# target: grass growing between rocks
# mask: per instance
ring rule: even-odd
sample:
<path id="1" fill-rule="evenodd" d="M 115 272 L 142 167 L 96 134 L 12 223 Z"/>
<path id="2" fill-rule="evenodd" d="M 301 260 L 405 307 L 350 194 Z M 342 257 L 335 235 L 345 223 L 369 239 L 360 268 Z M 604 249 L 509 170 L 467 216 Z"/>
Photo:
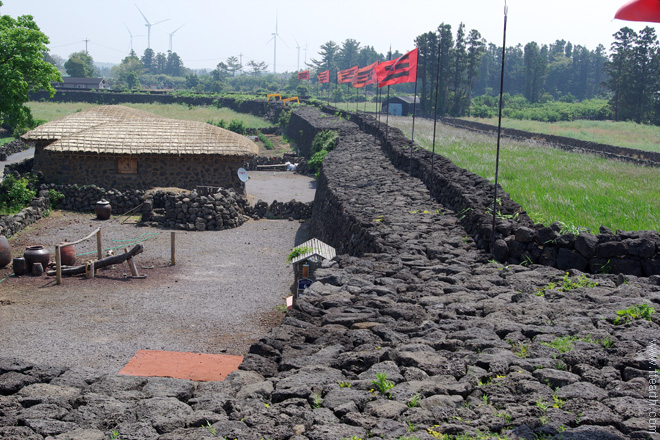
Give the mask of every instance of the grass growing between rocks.
<path id="1" fill-rule="evenodd" d="M 552 123 L 528 120 L 520 120 L 503 118 L 502 127 L 532 132 L 567 137 L 586 141 L 646 151 L 660 152 L 660 127 L 651 125 L 644 125 L 631 122 L 600 121 L 586 120 L 564 121 Z M 461 118 L 468 120 L 497 126 L 497 118 Z"/>
<path id="2" fill-rule="evenodd" d="M 243 122 L 246 127 L 253 128 L 264 128 L 272 125 L 268 120 L 248 114 L 236 112 L 228 108 L 219 108 L 211 106 L 190 106 L 183 104 L 166 104 L 156 103 L 140 104 L 126 103 L 121 105 L 152 113 L 159 116 L 176 119 L 203 122 L 213 120 L 218 121 L 222 120 L 229 121 L 235 120 Z M 48 122 L 58 119 L 67 115 L 97 107 L 97 104 L 79 103 L 68 102 L 64 103 L 44 102 L 28 102 L 28 106 L 31 110 L 34 118 L 44 120 Z"/>
<path id="3" fill-rule="evenodd" d="M 593 155 L 572 153 L 527 142 L 502 139 L 500 157 L 499 182 L 506 192 L 525 209 L 534 221 L 548 225 L 558 220 L 570 227 L 585 227 L 595 232 L 602 225 L 614 230 L 660 230 L 660 194 L 657 183 L 660 179 L 660 169 L 635 165 L 601 158 Z M 494 182 L 495 172 L 496 138 L 438 124 L 435 151 L 457 165 Z M 415 143 L 431 151 L 433 131 L 433 121 L 417 119 L 415 130 Z M 402 130 L 408 137 L 411 133 L 411 118 L 391 117 L 390 124 Z"/>

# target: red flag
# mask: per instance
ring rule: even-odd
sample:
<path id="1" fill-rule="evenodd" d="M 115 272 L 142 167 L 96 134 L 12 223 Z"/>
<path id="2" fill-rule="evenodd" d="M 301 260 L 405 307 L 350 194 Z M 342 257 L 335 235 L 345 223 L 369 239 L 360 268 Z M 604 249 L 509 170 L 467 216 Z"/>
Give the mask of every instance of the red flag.
<path id="1" fill-rule="evenodd" d="M 377 83 L 377 76 L 375 70 L 375 68 L 379 62 L 375 62 L 370 65 L 362 68 L 358 70 L 353 78 L 352 83 L 353 88 L 361 88 L 367 85 Z"/>
<path id="2" fill-rule="evenodd" d="M 656 22 L 660 23 L 660 1 L 656 0 L 632 0 L 623 6 L 616 12 L 615 17 L 617 19 L 631 21 Z"/>
<path id="3" fill-rule="evenodd" d="M 318 82 L 321 83 L 329 83 L 329 70 L 328 70 L 318 73 L 317 78 Z"/>
<path id="4" fill-rule="evenodd" d="M 304 71 L 300 72 L 299 72 L 297 76 L 298 80 L 309 80 L 309 70 Z"/>
<path id="5" fill-rule="evenodd" d="M 354 67 L 340 71 L 337 73 L 338 77 L 338 83 L 341 84 L 346 83 L 350 83 L 357 72 L 359 68 L 356 64 Z"/>
<path id="6" fill-rule="evenodd" d="M 410 82 L 416 82 L 417 76 L 417 71 L 418 49 L 414 49 L 395 60 L 391 65 L 381 68 L 381 66 L 387 63 L 382 63 L 378 67 L 378 79 L 379 83 L 378 87 Z"/>

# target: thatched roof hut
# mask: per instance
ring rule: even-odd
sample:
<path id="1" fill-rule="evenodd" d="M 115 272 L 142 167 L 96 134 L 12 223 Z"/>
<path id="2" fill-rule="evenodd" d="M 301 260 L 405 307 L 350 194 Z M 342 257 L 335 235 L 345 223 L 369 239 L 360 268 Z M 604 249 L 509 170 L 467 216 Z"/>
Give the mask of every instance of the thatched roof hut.
<path id="1" fill-rule="evenodd" d="M 169 119 L 127 107 L 119 106 L 104 106 L 66 116 L 59 120 L 47 123 L 25 134 L 23 140 L 36 142 L 34 169 L 43 173 L 46 180 L 55 183 L 95 184 L 102 187 L 122 189 L 127 188 L 174 187 L 193 189 L 198 186 L 214 186 L 242 190 L 243 186 L 235 173 L 248 160 L 258 153 L 258 147 L 246 137 L 206 123 Z"/>

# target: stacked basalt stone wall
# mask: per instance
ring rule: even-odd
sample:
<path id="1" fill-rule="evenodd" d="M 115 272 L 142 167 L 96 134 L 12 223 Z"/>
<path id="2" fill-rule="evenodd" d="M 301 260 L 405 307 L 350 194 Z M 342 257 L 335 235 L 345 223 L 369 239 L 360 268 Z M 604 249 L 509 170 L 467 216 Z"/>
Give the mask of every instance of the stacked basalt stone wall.
<path id="1" fill-rule="evenodd" d="M 598 235 L 585 232 L 579 234 L 563 233 L 561 225 L 554 224 L 547 227 L 541 224 L 534 224 L 521 206 L 511 199 L 508 194 L 498 187 L 498 200 L 493 255 L 497 260 L 513 264 L 541 264 L 565 270 L 572 269 L 594 273 L 619 273 L 640 276 L 660 275 L 660 234 L 656 231 L 625 232 L 621 231 L 612 232 L 606 228 L 601 228 Z M 400 130 L 380 124 L 371 116 L 340 112 L 341 116 L 348 119 L 367 133 L 371 134 L 380 141 L 383 149 L 397 168 L 422 180 L 436 200 L 458 213 L 460 223 L 482 249 L 491 250 L 493 218 L 491 214 L 495 188 L 488 180 L 457 166 L 447 159 L 424 150 L 410 147 L 411 143 Z M 324 129 L 337 129 L 341 133 L 351 128 L 339 119 L 319 116 L 312 111 L 296 111 L 290 116 L 295 128 L 290 135 L 301 145 L 310 145 L 316 133 Z M 325 107 L 321 110 L 327 115 L 337 114 L 337 108 Z M 320 185 L 317 191 L 325 192 Z"/>
<path id="2" fill-rule="evenodd" d="M 254 100 L 243 100 L 230 97 L 196 96 L 182 96 L 171 94 L 125 93 L 118 93 L 95 91 L 59 91 L 51 98 L 47 92 L 41 91 L 30 95 L 30 99 L 34 101 L 73 102 L 82 102 L 103 105 L 110 105 L 130 103 L 145 103 L 184 104 L 194 106 L 207 106 L 226 107 L 241 113 L 248 113 L 275 121 L 284 107 L 282 103 L 278 101 Z"/>
<path id="3" fill-rule="evenodd" d="M 30 206 L 21 210 L 18 214 L 10 215 L 0 216 L 0 235 L 7 237 L 13 236 L 15 234 L 44 217 L 48 211 L 50 201 L 48 191 L 39 191 L 38 196 L 34 199 L 32 201 Z"/>
<path id="4" fill-rule="evenodd" d="M 19 139 L 7 143 L 1 146 L 0 147 L 0 161 L 5 161 L 7 158 L 9 156 L 26 150 L 33 146 L 32 144 L 27 144 Z"/>
<path id="5" fill-rule="evenodd" d="M 134 209 L 144 202 L 145 198 L 145 191 L 137 190 L 128 190 L 122 191 L 115 189 L 111 189 L 107 190 L 101 187 L 94 185 L 67 185 L 45 184 L 40 187 L 47 190 L 50 189 L 55 190 L 63 194 L 64 198 L 58 203 L 57 208 L 62 209 L 81 212 L 93 212 L 97 202 L 104 199 L 110 202 L 113 215 L 119 215 L 130 211 Z"/>

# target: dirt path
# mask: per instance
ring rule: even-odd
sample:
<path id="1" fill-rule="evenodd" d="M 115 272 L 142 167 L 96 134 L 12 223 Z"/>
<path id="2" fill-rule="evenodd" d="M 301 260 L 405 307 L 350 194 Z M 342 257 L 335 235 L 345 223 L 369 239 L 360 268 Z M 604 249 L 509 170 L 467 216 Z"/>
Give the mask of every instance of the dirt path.
<path id="1" fill-rule="evenodd" d="M 307 225 L 285 220 L 250 221 L 239 228 L 224 231 L 176 232 L 176 266 L 170 266 L 170 230 L 122 225 L 117 217 L 102 223 L 91 215 L 56 211 L 51 216 L 11 238 L 14 256 L 18 256 L 27 245 L 43 244 L 52 250 L 59 241 L 80 239 L 101 225 L 104 248 L 132 246 L 135 241 L 143 240 L 145 251 L 136 257 L 138 268 L 147 279 L 131 279 L 127 264 L 117 265 L 114 269 L 102 270 L 95 280 L 68 276 L 59 287 L 52 277 L 7 277 L 0 285 L 0 352 L 3 357 L 14 357 L 39 364 L 92 367 L 110 373 L 118 372 L 139 349 L 165 350 L 244 355 L 250 345 L 280 321 L 283 315 L 277 308 L 283 306 L 292 282 L 291 267 L 285 263 L 290 249 L 307 238 Z M 96 244 L 94 240 L 76 246 L 79 263 L 94 256 Z M 12 273 L 8 267 L 0 271 L 0 280 Z"/>

